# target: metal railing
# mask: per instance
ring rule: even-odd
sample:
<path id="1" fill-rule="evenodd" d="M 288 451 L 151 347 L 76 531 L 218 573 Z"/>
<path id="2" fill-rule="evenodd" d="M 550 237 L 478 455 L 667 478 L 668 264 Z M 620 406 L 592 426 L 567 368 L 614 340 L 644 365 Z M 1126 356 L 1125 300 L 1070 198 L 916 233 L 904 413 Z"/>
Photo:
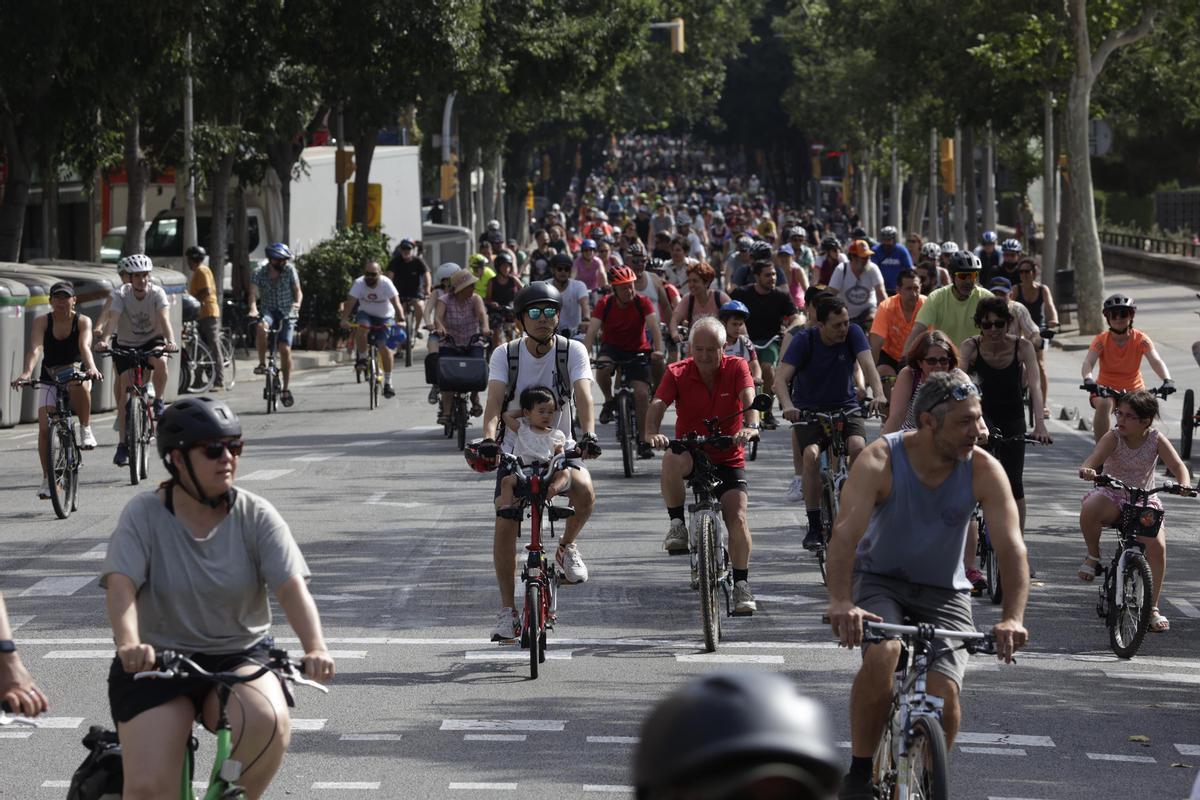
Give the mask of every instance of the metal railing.
<path id="1" fill-rule="evenodd" d="M 1194 258 L 1200 258 L 1200 245 L 1187 242 L 1105 231 L 1100 231 L 1099 236 L 1101 243 L 1150 253 L 1182 256 Z"/>

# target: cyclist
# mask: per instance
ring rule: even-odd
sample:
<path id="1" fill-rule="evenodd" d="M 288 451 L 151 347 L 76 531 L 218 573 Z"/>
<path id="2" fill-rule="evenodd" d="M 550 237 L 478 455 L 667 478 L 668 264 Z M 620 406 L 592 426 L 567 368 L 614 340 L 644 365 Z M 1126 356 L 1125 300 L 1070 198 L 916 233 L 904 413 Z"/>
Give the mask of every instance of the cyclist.
<path id="1" fill-rule="evenodd" d="M 841 251 L 841 244 L 835 236 L 827 236 L 821 243 L 821 250 L 822 258 L 813 266 L 813 273 L 810 285 L 828 286 L 835 270 L 841 265 L 848 263 L 848 258 Z"/>
<path id="2" fill-rule="evenodd" d="M 389 399 L 396 395 L 391 381 L 394 365 L 394 354 L 386 343 L 391 328 L 398 319 L 404 319 L 404 313 L 397 288 L 389 278 L 383 275 L 378 261 L 370 260 L 363 265 L 363 274 L 355 279 L 340 309 L 342 328 L 349 328 L 349 317 L 351 309 L 357 304 L 355 320 L 358 326 L 354 336 L 356 369 L 367 370 L 367 342 L 369 334 L 377 345 L 382 363 L 384 381 L 383 394 Z M 372 326 L 385 326 L 383 330 L 369 331 Z"/>
<path id="3" fill-rule="evenodd" d="M 274 243 L 266 249 L 267 263 L 256 270 L 251 279 L 249 306 L 249 317 L 259 316 L 258 303 L 262 300 L 262 315 L 257 329 L 256 342 L 259 363 L 254 370 L 254 374 L 265 374 L 265 368 L 268 332 L 276 321 L 281 325 L 276 338 L 283 383 L 280 400 L 285 407 L 291 407 L 295 401 L 289 387 L 292 368 L 292 346 L 295 330 L 295 322 L 303 299 L 299 276 L 291 262 L 293 254 L 285 243 Z"/>
<path id="4" fill-rule="evenodd" d="M 892 294 L 896 292 L 899 272 L 904 269 L 911 269 L 913 265 L 912 257 L 907 248 L 898 244 L 898 232 L 895 227 L 890 225 L 882 228 L 880 232 L 880 242 L 871 255 L 870 260 L 878 266 L 884 280 L 884 285 L 887 293 Z"/>
<path id="5" fill-rule="evenodd" d="M 491 264 L 491 259 L 481 251 L 469 257 L 468 262 L 468 271 L 476 278 L 475 293 L 482 299 L 486 298 L 487 285 L 496 273 Z"/>
<path id="6" fill-rule="evenodd" d="M 520 279 L 514 274 L 514 263 L 512 255 L 506 251 L 502 251 L 496 257 L 495 262 L 496 276 L 489 281 L 485 295 L 485 304 L 489 313 L 489 322 L 492 332 L 493 347 L 499 347 L 503 340 L 506 318 L 511 318 L 513 300 L 522 286 Z"/>
<path id="7" fill-rule="evenodd" d="M 999 273 L 1001 254 L 998 245 L 998 238 L 995 232 L 990 230 L 982 232 L 981 243 L 974 251 L 975 256 L 980 259 L 982 274 L 982 283 L 986 284 L 993 277 Z"/>
<path id="8" fill-rule="evenodd" d="M 758 355 L 747 333 L 746 323 L 750 313 L 745 304 L 737 300 L 732 300 L 721 307 L 718 318 L 726 328 L 726 343 L 724 349 L 725 355 L 743 358 L 747 363 L 756 388 L 756 392 L 760 391 L 764 383 L 763 373 Z"/>
<path id="9" fill-rule="evenodd" d="M 432 289 L 429 267 L 416 252 L 414 241 L 406 238 L 401 240 L 387 266 L 387 278 L 391 280 L 398 291 L 401 305 L 406 309 L 412 307 L 417 329 L 412 331 L 406 331 L 407 335 L 419 339 L 424 335 L 421 329 L 421 322 L 424 317 L 424 304 Z M 399 319 L 406 319 L 405 314 L 400 314 Z"/>
<path id="10" fill-rule="evenodd" d="M 1096 382 L 1091 372 L 1099 361 L 1099 383 L 1119 391 L 1134 391 L 1145 388 L 1140 367 L 1143 356 L 1163 382 L 1162 388 L 1169 393 L 1175 390 L 1167 367 L 1148 336 L 1133 327 L 1136 305 L 1132 299 L 1122 294 L 1113 294 L 1104 301 L 1102 311 L 1109 329 L 1094 338 L 1084 359 L 1081 372 L 1085 384 Z M 1094 410 L 1093 433 L 1097 444 L 1109 429 L 1113 407 L 1113 398 L 1093 396 L 1091 402 Z"/>
<path id="11" fill-rule="evenodd" d="M 332 679 L 336 668 L 326 646 L 317 609 L 306 583 L 311 574 L 288 525 L 269 501 L 234 486 L 243 440 L 238 416 L 224 402 L 203 396 L 175 402 L 163 415 L 157 430 L 158 451 L 171 477 L 156 490 L 136 495 L 125 507 L 110 540 L 101 578 L 117 650 L 108 675 L 108 697 L 123 751 L 124 798 L 163 798 L 179 792 L 179 778 L 194 720 L 199 716 L 210 730 L 216 722 L 216 689 L 198 679 L 134 681 L 134 672 L 153 670 L 156 654 L 164 650 L 184 652 L 208 671 L 251 671 L 273 645 L 268 591 L 275 596 L 302 644 L 305 675 L 324 684 Z M 244 766 L 238 779 L 251 799 L 262 796 L 282 763 L 290 733 L 288 704 L 281 682 L 272 674 L 234 688 L 233 758 Z"/>
<path id="12" fill-rule="evenodd" d="M 854 373 L 857 363 L 875 395 L 868 406 L 875 413 L 885 404 L 883 389 L 872 359 L 866 336 L 856 324 L 851 323 L 845 302 L 838 296 L 819 294 L 816 305 L 816 326 L 796 332 L 775 373 L 774 388 L 782 406 L 785 419 L 794 422 L 799 420 L 804 410 L 840 410 L 849 412 L 860 408 Z M 807 550 L 819 546 L 823 537 L 820 516 L 820 497 L 819 460 L 823 429 L 818 421 L 793 428 L 795 443 L 802 453 L 803 464 L 802 485 L 809 527 L 803 545 Z M 843 429 L 849 460 L 852 465 L 865 445 L 865 421 L 858 415 L 848 415 Z"/>
<path id="13" fill-rule="evenodd" d="M 460 269 L 451 276 L 449 290 L 437 298 L 437 331 L 439 335 L 439 353 L 453 351 L 470 352 L 475 348 L 470 341 L 477 335 L 491 337 L 486 309 L 482 299 L 475 290 L 477 278 L 471 271 Z M 445 425 L 449 419 L 453 392 L 442 391 L 441 396 L 441 413 L 438 419 L 438 425 Z M 472 392 L 470 413 L 474 418 L 484 413 L 477 392 Z M 446 337 L 454 341 L 452 346 L 443 341 Z"/>
<path id="14" fill-rule="evenodd" d="M 557 254 L 550 259 L 551 280 L 547 281 L 560 293 L 562 305 L 556 328 L 565 336 L 572 338 L 582 331 L 585 321 L 590 318 L 589 294 L 587 288 L 581 281 L 571 278 L 573 262 L 569 255 Z"/>
<path id="15" fill-rule="evenodd" d="M 667 280 L 682 291 L 685 287 L 689 270 L 700 262 L 688 255 L 688 242 L 680 236 L 673 236 L 669 243 L 669 259 L 663 264 Z"/>
<path id="16" fill-rule="evenodd" d="M 724 286 L 728 289 L 736 288 L 732 277 L 743 267 L 748 268 L 751 264 L 750 249 L 755 241 L 750 237 L 744 235 L 736 238 L 732 252 L 725 258 L 722 271 Z"/>
<path id="17" fill-rule="evenodd" d="M 676 226 L 676 236 L 684 243 L 688 257 L 702 263 L 707 260 L 707 254 L 699 236 L 692 229 L 692 217 L 685 213 L 681 213 L 676 216 L 675 222 Z"/>
<path id="18" fill-rule="evenodd" d="M 904 347 L 919 311 L 926 300 L 921 293 L 921 283 L 913 269 L 902 269 L 897 277 L 897 293 L 880 303 L 869 333 L 870 348 L 881 378 L 896 377 L 904 365 Z M 890 399 L 890 383 L 884 385 Z"/>
<path id="19" fill-rule="evenodd" d="M 8 617 L 2 593 L 0 593 L 0 701 L 7 703 L 14 713 L 29 717 L 33 717 L 48 710 L 49 704 L 45 695 L 36 684 L 21 659 L 13 640 L 12 630 Z"/>
<path id="20" fill-rule="evenodd" d="M 579 444 L 584 460 L 601 454 L 594 432 L 591 371 L 588 353 L 581 343 L 554 335 L 562 300 L 557 290 L 547 282 L 535 282 L 520 290 L 513 304 L 524 337 L 495 350 L 490 358 L 487 408 L 483 422 L 483 439 L 468 445 L 467 460 L 483 461 L 487 470 L 498 462 L 497 432 L 502 413 L 518 410 L 520 395 L 531 386 L 549 386 L 555 390 L 558 410 L 554 426 L 564 434 L 567 449 L 571 449 L 573 404 L 580 426 Z M 587 581 L 589 572 L 574 542 L 593 511 L 595 495 L 590 474 L 579 458 L 566 461 L 570 477 L 565 493 L 576 513 L 567 520 L 555 557 L 569 584 Z M 515 572 L 513 555 L 520 530 L 519 521 L 496 516 L 493 545 L 494 567 L 501 603 L 491 641 L 507 641 L 520 636 L 520 621 L 514 608 Z M 508 437 L 499 442 L 507 452 L 514 452 L 515 443 Z M 497 472 L 496 497 L 507 471 L 502 468 Z"/>
<path id="21" fill-rule="evenodd" d="M 980 265 L 979 259 L 968 251 L 956 251 L 953 255 L 953 283 L 932 292 L 918 313 L 904 348 L 906 353 L 918 337 L 930 328 L 943 330 L 953 342 L 961 342 L 975 333 L 974 312 L 980 300 L 993 296 L 991 292 L 978 284 Z"/>
<path id="22" fill-rule="evenodd" d="M 734 584 L 734 614 L 751 615 L 758 609 L 748 581 L 752 541 L 747 519 L 747 489 L 744 446 L 758 431 L 758 412 L 750 407 L 754 399 L 754 384 L 745 360 L 723 354 L 726 338 L 725 327 L 716 319 L 704 316 L 690 330 L 690 357 L 668 366 L 644 421 L 643 446 L 665 450 L 670 438 L 659 432 L 667 407 L 676 405 L 676 439 L 691 434 L 708 435 L 705 419 L 730 417 L 722 423 L 721 432 L 733 436 L 733 446 L 722 451 L 706 447 L 706 453 L 721 481 L 714 491 L 729 535 L 729 546 Z M 660 487 L 670 521 L 663 548 L 674 555 L 688 553 L 688 533 L 684 516 L 685 482 L 694 471 L 691 454 L 668 451 L 663 455 Z"/>
<path id="23" fill-rule="evenodd" d="M 1017 271 L 1022 252 L 1022 244 L 1016 239 L 1009 238 L 1003 241 L 1000 246 L 1001 254 L 1001 260 L 997 274 L 1006 278 L 1015 285 L 1019 279 Z"/>
<path id="24" fill-rule="evenodd" d="M 640 429 L 645 431 L 644 424 L 649 398 L 650 368 L 634 359 L 638 354 L 649 353 L 651 363 L 663 359 L 664 347 L 657 314 L 648 300 L 636 292 L 634 273 L 624 266 L 614 269 L 612 277 L 613 294 L 604 296 L 597 305 L 591 319 L 584 343 L 587 352 L 591 353 L 598 334 L 601 341 L 600 356 L 603 363 L 597 366 L 596 377 L 605 399 L 600 415 L 601 424 L 609 424 L 617 407 L 612 394 L 613 362 L 621 362 L 625 380 L 634 390 L 636 413 Z M 647 446 L 639 446 L 639 458 L 652 458 L 654 452 Z"/>
<path id="25" fill-rule="evenodd" d="M 1122 395 L 1116 411 L 1116 429 L 1105 434 L 1079 469 L 1079 478 L 1090 481 L 1102 471 L 1133 487 L 1150 489 L 1155 477 L 1155 468 L 1160 458 L 1181 486 L 1191 487 L 1190 472 L 1165 435 L 1152 426 L 1159 413 L 1158 399 L 1144 389 Z M 1088 552 L 1078 571 L 1081 581 L 1092 582 L 1100 563 L 1100 540 L 1103 527 L 1115 527 L 1120 519 L 1122 504 L 1129 502 L 1124 492 L 1110 487 L 1095 487 L 1084 496 L 1081 503 L 1080 526 Z M 1139 536 L 1152 571 L 1153 585 L 1153 606 L 1149 631 L 1164 632 L 1170 628 L 1169 620 L 1160 613 L 1159 600 L 1166 570 L 1165 529 L 1161 527 L 1155 538 Z M 1155 494 L 1148 501 L 1151 507 L 1163 511 L 1162 503 Z"/>
<path id="26" fill-rule="evenodd" d="M 770 342 L 794 324 L 797 318 L 797 309 L 790 294 L 785 290 L 777 287 L 777 271 L 770 262 L 757 261 L 754 265 L 754 283 L 734 290 L 732 297 L 747 306 L 749 317 L 747 321 L 748 334 L 758 352 L 758 361 L 761 367 L 764 383 L 769 393 L 773 393 L 775 367 L 779 363 L 780 341 Z M 778 426 L 772 412 L 769 410 L 763 414 L 762 424 L 765 429 L 772 430 Z"/>
<path id="27" fill-rule="evenodd" d="M 755 272 L 759 264 L 766 263 L 772 266 L 776 274 L 776 287 L 787 287 L 789 277 L 782 267 L 774 263 L 774 251 L 770 244 L 764 241 L 756 241 L 751 244 L 748 251 L 747 263 L 740 265 L 733 273 L 732 282 L 727 284 L 732 292 L 738 288 L 752 284 L 755 280 Z"/>
<path id="28" fill-rule="evenodd" d="M 793 305 L 802 312 L 804 306 L 804 294 L 809 285 L 809 279 L 814 261 L 811 249 L 806 245 L 801 245 L 798 251 L 795 244 L 789 243 L 781 246 L 776 254 L 777 262 L 788 277 L 787 288 L 792 298 Z M 799 258 L 798 253 L 805 253 L 805 258 Z"/>
<path id="29" fill-rule="evenodd" d="M 849 263 L 841 265 L 835 269 L 828 285 L 829 289 L 841 295 L 845 301 L 853 322 L 865 331 L 870 330 L 878 303 L 886 299 L 885 280 L 879 268 L 872 260 L 872 250 L 865 240 L 855 240 L 848 249 Z M 896 251 L 903 250 L 894 246 Z"/>
<path id="30" fill-rule="evenodd" d="M 196 321 L 196 331 L 213 356 L 214 379 L 210 391 L 221 392 L 224 384 L 223 367 L 223 357 L 219 342 L 221 322 L 220 318 L 219 297 L 215 287 L 215 282 L 211 269 L 204 263 L 208 253 L 203 247 L 193 246 L 186 251 L 186 262 L 191 271 L 188 286 L 188 293 L 202 304 Z"/>
<path id="31" fill-rule="evenodd" d="M 1049 287 L 1037 281 L 1039 266 L 1033 258 L 1023 258 L 1018 263 L 1017 271 L 1020 282 L 1015 285 L 1011 297 L 1027 309 L 1034 324 L 1038 329 L 1057 328 L 1059 324 L 1057 311 Z M 1035 342 L 1043 397 L 1048 399 L 1048 377 L 1045 365 L 1045 357 L 1046 341 L 1040 335 Z M 1049 412 L 1049 405 L 1047 401 L 1044 411 L 1048 418 Z"/>
<path id="32" fill-rule="evenodd" d="M 680 328 L 686 328 L 703 316 L 716 317 L 722 304 L 729 302 L 729 297 L 722 291 L 711 288 L 715 278 L 715 270 L 705 262 L 699 262 L 688 268 L 685 286 L 687 290 L 686 294 L 676 306 L 672 314 L 668 333 L 673 342 L 677 344 L 681 341 Z"/>
<path id="33" fill-rule="evenodd" d="M 111 325 L 116 324 L 116 342 L 118 346 L 148 352 L 161 347 L 168 352 L 178 352 L 169 317 L 169 303 L 164 289 L 151 282 L 152 261 L 146 255 L 135 254 L 122 258 L 118 265 L 129 276 L 130 282 L 114 288 L 110 305 L 95 328 L 96 350 L 108 350 L 106 335 Z M 149 359 L 155 396 L 153 412 L 159 418 L 166 407 L 162 399 L 166 394 L 167 368 L 164 358 L 156 356 Z M 125 356 L 114 356 L 114 371 L 118 374 L 116 396 L 122 401 L 133 378 L 134 363 Z M 128 464 L 128 452 L 124 441 L 125 429 L 125 414 L 117 414 L 119 437 L 113 463 L 122 467 Z"/>
<path id="34" fill-rule="evenodd" d="M 863 620 L 923 623 L 950 630 L 975 630 L 961 555 L 975 504 L 982 505 L 1005 583 L 1001 620 L 993 627 L 998 657 L 1007 663 L 1028 638 L 1022 620 L 1029 587 L 1024 545 L 1018 533 L 1015 507 L 1002 469 L 995 459 L 974 445 L 983 428 L 977 388 L 963 375 L 944 371 L 927 376 L 914 402 L 917 431 L 891 433 L 872 443 L 849 476 L 828 554 L 829 616 L 834 634 L 847 648 L 861 645 Z M 866 646 L 850 698 L 852 761 L 839 797 L 850 800 L 875 798 L 871 786 L 872 758 L 887 720 L 893 689 L 893 677 L 902 645 L 896 641 Z M 929 693 L 944 700 L 942 719 L 949 751 L 961 720 L 960 692 L 968 655 L 959 648 L 934 661 L 928 675 Z"/>
<path id="35" fill-rule="evenodd" d="M 80 447 L 86 450 L 95 449 L 97 442 L 90 425 L 91 407 L 90 381 L 102 378 L 93 361 L 91 319 L 75 311 L 75 291 L 71 282 L 59 281 L 50 287 L 51 313 L 34 319 L 29 338 L 30 345 L 23 371 L 13 383 L 13 389 L 17 388 L 17 382 L 29 380 L 40 356 L 42 363 L 41 375 L 44 380 L 52 380 L 61 373 L 69 374 L 82 366 L 88 380 L 70 386 L 71 406 L 80 423 Z M 43 480 L 37 497 L 49 500 L 49 482 L 50 466 L 48 462 L 49 414 L 57 405 L 57 393 L 53 387 L 43 386 L 39 388 L 38 441 Z"/>
<path id="36" fill-rule="evenodd" d="M 434 283 L 430 301 L 425 308 L 425 325 L 430 331 L 427 354 L 424 365 L 426 383 L 430 386 L 428 400 L 431 405 L 438 404 L 440 395 L 437 384 L 437 354 L 439 350 L 440 336 L 437 330 L 437 319 L 438 299 L 450 291 L 450 281 L 454 274 L 461 271 L 461 267 L 452 261 L 439 266 L 434 274 Z"/>
<path id="37" fill-rule="evenodd" d="M 678 293 L 674 287 L 666 283 L 661 276 L 661 264 L 658 272 L 651 270 L 645 249 L 638 243 L 630 247 L 629 264 L 636 278 L 634 285 L 637 293 L 649 301 L 656 315 L 661 319 L 671 315 L 679 302 Z M 652 386 L 656 386 L 661 379 L 666 360 L 664 352 L 664 359 L 651 362 L 651 376 Z M 673 305 L 670 293 L 675 292 L 676 298 Z M 652 333 L 647 326 L 647 335 L 652 338 Z"/>
<path id="38" fill-rule="evenodd" d="M 939 271 L 944 270 L 949 274 L 952 264 L 952 258 L 954 253 L 959 252 L 960 248 L 956 242 L 947 240 L 941 244 L 941 253 L 938 260 Z"/>
<path id="39" fill-rule="evenodd" d="M 545 229 L 539 229 L 534 233 L 535 249 L 530 253 L 528 261 L 529 266 L 528 275 L 530 282 L 552 279 L 552 271 L 551 260 L 558 253 L 549 243 L 549 236 Z"/>
<path id="40" fill-rule="evenodd" d="M 591 239 L 584 239 L 581 244 L 578 257 L 574 261 L 574 277 L 585 284 L 594 300 L 601 288 L 609 286 L 608 272 L 600 258 L 596 254 L 596 242 Z"/>
<path id="41" fill-rule="evenodd" d="M 774 798 L 793 800 L 833 800 L 841 774 L 824 710 L 817 702 L 799 693 L 788 677 L 770 673 L 724 673 L 694 679 L 657 704 L 643 723 L 633 766 L 636 797 L 640 800 L 766 800 Z"/>
<path id="42" fill-rule="evenodd" d="M 1003 299 L 1008 306 L 1011 318 L 1007 332 L 1024 338 L 1035 344 L 1040 340 L 1039 331 L 1025 306 L 1011 299 L 1012 283 L 1008 278 L 1002 276 L 992 277 L 988 287 L 994 296 Z"/>

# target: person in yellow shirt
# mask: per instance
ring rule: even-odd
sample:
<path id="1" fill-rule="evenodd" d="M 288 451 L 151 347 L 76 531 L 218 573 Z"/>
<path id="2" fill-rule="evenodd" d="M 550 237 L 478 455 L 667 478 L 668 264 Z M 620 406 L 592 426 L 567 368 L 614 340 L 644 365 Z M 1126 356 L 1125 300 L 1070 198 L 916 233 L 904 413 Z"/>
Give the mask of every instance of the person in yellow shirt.
<path id="1" fill-rule="evenodd" d="M 211 392 L 221 392 L 224 388 L 223 361 L 219 344 L 220 328 L 220 308 L 213 273 L 204 263 L 208 253 L 203 247 L 193 246 L 187 250 L 186 259 L 191 271 L 187 290 L 201 305 L 196 324 L 198 334 L 213 355 L 214 369 L 215 374 Z"/>

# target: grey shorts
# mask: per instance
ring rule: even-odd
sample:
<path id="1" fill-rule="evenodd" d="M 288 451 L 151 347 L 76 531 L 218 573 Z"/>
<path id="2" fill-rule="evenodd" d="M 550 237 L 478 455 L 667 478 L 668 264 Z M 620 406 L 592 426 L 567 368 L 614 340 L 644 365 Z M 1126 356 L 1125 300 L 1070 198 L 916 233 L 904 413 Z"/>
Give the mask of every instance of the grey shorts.
<path id="1" fill-rule="evenodd" d="M 882 617 L 884 622 L 895 624 L 927 623 L 939 628 L 950 630 L 975 631 L 969 593 L 955 590 L 910 583 L 902 580 L 868 573 L 855 573 L 853 586 L 855 603 L 861 608 Z M 961 649 L 935 660 L 931 669 L 952 679 L 961 689 L 969 655 Z M 935 639 L 938 648 L 957 647 L 962 643 Z"/>

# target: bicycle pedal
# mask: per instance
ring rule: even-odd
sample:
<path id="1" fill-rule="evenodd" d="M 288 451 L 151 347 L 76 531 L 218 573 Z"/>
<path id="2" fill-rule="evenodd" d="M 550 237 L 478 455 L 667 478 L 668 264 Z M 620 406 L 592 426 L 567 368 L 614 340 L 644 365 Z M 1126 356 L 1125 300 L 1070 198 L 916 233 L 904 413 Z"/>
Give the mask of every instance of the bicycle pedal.
<path id="1" fill-rule="evenodd" d="M 729 615 L 733 617 L 750 617 L 754 615 L 755 611 L 742 611 L 732 610 Z"/>
<path id="2" fill-rule="evenodd" d="M 667 551 L 669 555 L 673 556 L 688 555 L 689 551 L 686 547 L 681 549 L 668 549 Z"/>

